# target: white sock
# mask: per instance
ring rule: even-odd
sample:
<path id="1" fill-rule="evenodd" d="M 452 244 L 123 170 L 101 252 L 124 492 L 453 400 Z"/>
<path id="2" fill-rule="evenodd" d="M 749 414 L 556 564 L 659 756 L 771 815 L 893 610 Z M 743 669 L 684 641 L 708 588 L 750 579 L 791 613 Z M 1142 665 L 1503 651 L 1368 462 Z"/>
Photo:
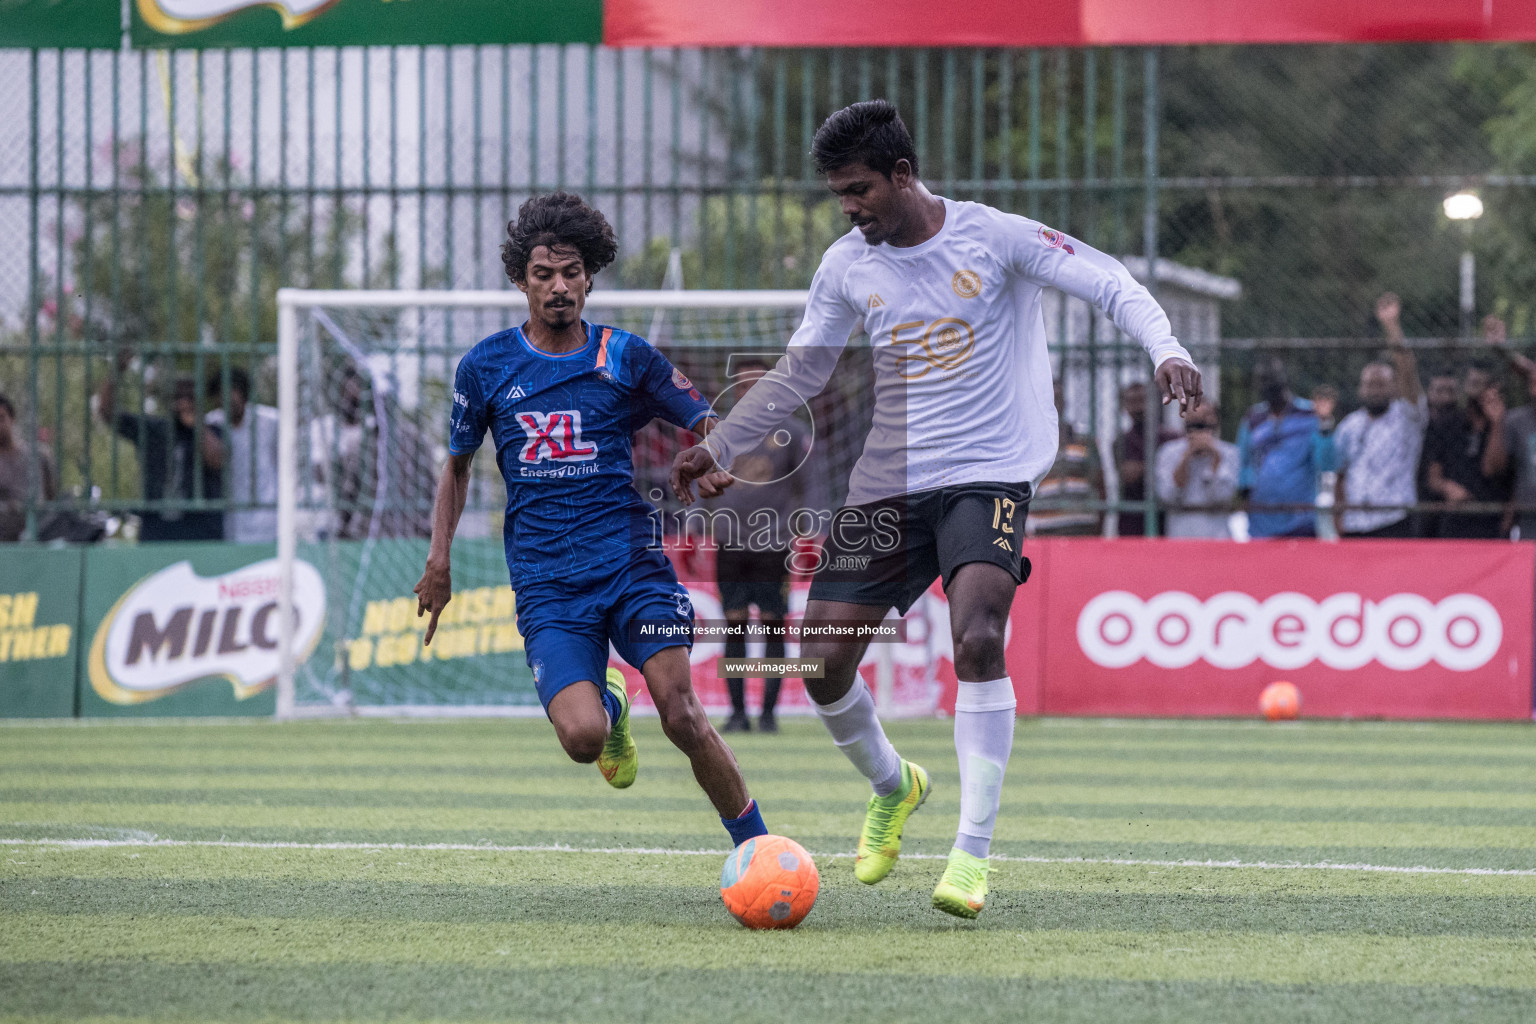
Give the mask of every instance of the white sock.
<path id="1" fill-rule="evenodd" d="M 898 789 L 901 780 L 900 757 L 885 735 L 876 714 L 872 695 L 861 679 L 855 679 L 853 685 L 844 697 L 829 705 L 813 705 L 839 748 L 859 772 L 869 779 L 877 795 L 886 796 Z"/>
<path id="2" fill-rule="evenodd" d="M 954 736 L 961 778 L 961 812 L 955 847 L 976 857 L 987 858 L 999 807 L 1002 783 L 1012 746 L 1015 723 L 1016 700 L 1011 679 L 1004 677 L 986 682 L 959 681 L 955 710 Z"/>

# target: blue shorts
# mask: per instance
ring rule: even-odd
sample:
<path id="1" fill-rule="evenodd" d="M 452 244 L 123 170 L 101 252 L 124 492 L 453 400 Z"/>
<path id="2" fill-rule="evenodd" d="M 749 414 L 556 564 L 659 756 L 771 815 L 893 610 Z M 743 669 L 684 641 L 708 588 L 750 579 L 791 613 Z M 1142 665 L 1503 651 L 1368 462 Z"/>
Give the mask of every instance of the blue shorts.
<path id="1" fill-rule="evenodd" d="M 638 669 L 654 654 L 669 647 L 692 648 L 693 609 L 687 589 L 680 584 L 668 558 L 660 552 L 645 552 L 624 568 L 602 565 L 577 571 L 559 579 L 526 584 L 516 589 L 516 617 L 540 701 L 546 710 L 554 696 L 566 687 L 585 680 L 602 687 L 611 643 L 625 662 Z"/>

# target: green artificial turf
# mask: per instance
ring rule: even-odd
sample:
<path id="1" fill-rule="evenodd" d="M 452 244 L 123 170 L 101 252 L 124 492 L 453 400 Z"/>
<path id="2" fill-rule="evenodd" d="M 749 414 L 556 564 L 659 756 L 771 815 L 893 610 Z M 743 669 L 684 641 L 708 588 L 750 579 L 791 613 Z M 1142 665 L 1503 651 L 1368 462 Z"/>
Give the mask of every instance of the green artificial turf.
<path id="1" fill-rule="evenodd" d="M 728 838 L 653 719 L 637 719 L 642 775 L 631 791 L 611 791 L 593 768 L 568 763 L 543 720 L 0 726 L 0 840 L 0 914 L 0 1020 L 459 1021 L 1306 1022 L 1527 1021 L 1536 1019 L 1536 736 L 1523 725 L 1021 721 L 1009 770 L 988 905 L 978 922 L 955 921 L 927 906 L 958 815 L 958 781 L 948 722 L 897 721 L 888 730 L 902 752 L 930 768 L 934 797 L 909 823 L 904 859 L 878 888 L 854 882 L 850 855 L 868 791 L 813 720 L 787 720 L 783 735 L 731 737 L 771 829 L 797 838 L 818 857 L 823 886 L 814 912 L 794 933 L 748 933 L 725 914 L 716 885 Z"/>

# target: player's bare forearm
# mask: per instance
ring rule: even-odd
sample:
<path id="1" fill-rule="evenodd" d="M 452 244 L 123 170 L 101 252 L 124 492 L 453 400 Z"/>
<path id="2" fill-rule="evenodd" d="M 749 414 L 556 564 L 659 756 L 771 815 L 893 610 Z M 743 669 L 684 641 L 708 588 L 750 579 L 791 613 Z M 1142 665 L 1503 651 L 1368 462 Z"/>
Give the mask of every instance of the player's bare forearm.
<path id="1" fill-rule="evenodd" d="M 445 464 L 439 479 L 435 497 L 433 515 L 433 532 L 428 561 L 438 560 L 447 563 L 451 544 L 467 498 L 467 491 L 473 452 L 451 455 Z"/>
<path id="2" fill-rule="evenodd" d="M 418 618 L 427 613 L 430 617 L 424 637 L 424 644 L 429 645 L 434 634 L 440 614 L 451 599 L 450 555 L 452 541 L 466 501 L 470 467 L 474 456 L 470 453 L 450 455 L 440 475 L 434 500 L 432 537 L 424 574 L 414 589 L 418 597 Z"/>

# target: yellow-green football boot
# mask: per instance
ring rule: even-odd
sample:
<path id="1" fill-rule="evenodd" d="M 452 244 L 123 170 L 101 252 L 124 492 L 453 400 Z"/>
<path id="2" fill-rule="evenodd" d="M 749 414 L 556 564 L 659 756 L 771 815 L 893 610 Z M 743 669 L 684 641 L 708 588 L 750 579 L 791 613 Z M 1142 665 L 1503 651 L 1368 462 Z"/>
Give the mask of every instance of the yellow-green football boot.
<path id="1" fill-rule="evenodd" d="M 871 796 L 867 806 L 866 818 L 859 842 L 854 868 L 856 878 L 866 884 L 876 884 L 888 875 L 900 854 L 901 838 L 906 819 L 926 800 L 930 790 L 929 776 L 921 766 L 903 759 L 901 763 L 902 782 L 896 791 L 885 797 Z"/>
<path id="2" fill-rule="evenodd" d="M 597 760 L 597 765 L 606 781 L 615 788 L 626 788 L 633 784 L 636 778 L 638 766 L 638 751 L 630 730 L 630 704 L 623 675 L 618 670 L 610 668 L 606 673 L 606 688 L 618 698 L 621 709 L 618 719 L 613 724 L 601 754 Z"/>
<path id="3" fill-rule="evenodd" d="M 988 860 L 976 857 L 958 848 L 952 848 L 948 856 L 946 867 L 932 897 L 932 904 L 935 908 L 958 917 L 974 919 L 984 907 L 987 890 L 987 875 L 990 869 Z"/>

